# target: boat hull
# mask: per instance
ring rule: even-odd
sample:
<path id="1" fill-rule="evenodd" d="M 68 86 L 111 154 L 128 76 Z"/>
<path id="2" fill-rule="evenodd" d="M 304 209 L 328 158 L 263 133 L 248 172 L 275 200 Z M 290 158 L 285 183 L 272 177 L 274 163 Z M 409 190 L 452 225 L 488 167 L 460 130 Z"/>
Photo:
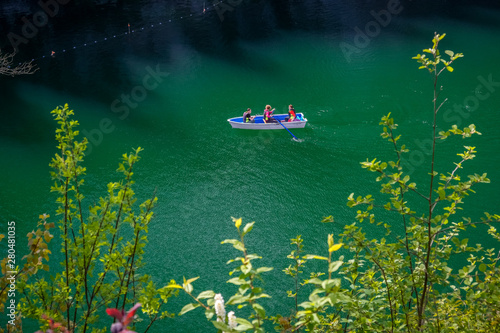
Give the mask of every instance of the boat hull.
<path id="1" fill-rule="evenodd" d="M 227 120 L 233 128 L 241 129 L 258 130 L 285 129 L 279 122 L 265 123 L 262 115 L 254 117 L 254 122 L 243 123 L 243 117 L 239 117 L 231 118 Z M 285 119 L 289 114 L 281 114 L 273 115 L 273 118 L 280 120 L 284 126 L 289 129 L 300 128 L 304 128 L 307 122 L 307 118 L 303 118 L 303 113 L 298 113 L 297 116 L 301 116 L 301 118 L 305 120 L 300 120 L 290 122 L 286 122 Z"/>

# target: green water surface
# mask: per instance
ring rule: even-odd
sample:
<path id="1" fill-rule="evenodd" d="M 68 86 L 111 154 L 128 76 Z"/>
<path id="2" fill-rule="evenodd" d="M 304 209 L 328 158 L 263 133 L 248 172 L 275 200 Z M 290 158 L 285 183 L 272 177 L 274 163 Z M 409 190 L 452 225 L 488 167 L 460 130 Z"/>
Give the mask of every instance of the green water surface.
<path id="1" fill-rule="evenodd" d="M 18 224 L 18 246 L 25 246 L 24 235 L 35 227 L 39 214 L 47 213 L 55 217 L 55 196 L 50 193 L 49 160 L 56 151 L 53 137 L 56 126 L 49 113 L 57 105 L 69 103 L 91 143 L 86 161 L 87 173 L 85 192 L 89 204 L 105 194 L 106 182 L 119 180 L 116 170 L 121 155 L 134 147 L 143 146 L 142 158 L 136 169 L 136 191 L 140 201 L 148 199 L 155 190 L 159 200 L 150 230 L 145 267 L 159 284 L 184 277 L 201 277 L 196 283 L 197 290 L 212 289 L 228 299 L 236 290 L 224 281 L 229 280 L 227 261 L 238 254 L 231 246 L 219 244 L 223 239 L 237 237 L 231 217 L 243 217 L 244 222 L 257 222 L 247 240 L 249 251 L 262 255 L 261 265 L 276 268 L 266 278 L 264 289 L 274 298 L 263 303 L 271 314 L 281 310 L 284 314 L 294 306 L 284 291 L 293 284 L 281 271 L 289 264 L 285 257 L 291 250 L 290 239 L 302 234 L 306 252 L 325 255 L 327 234 L 340 234 L 343 225 L 354 222 L 355 211 L 345 206 L 349 193 L 376 194 L 379 189 L 372 175 L 361 169 L 359 162 L 377 157 L 395 159 L 390 145 L 380 138 L 379 118 L 390 112 L 398 124 L 405 144 L 412 150 L 405 161 L 413 179 L 426 189 L 429 157 L 427 141 L 431 132 L 432 100 L 432 79 L 411 57 L 430 46 L 434 31 L 447 34 L 441 47 L 464 53 L 465 57 L 458 60 L 453 73 L 444 73 L 441 96 L 450 99 L 438 116 L 440 128 L 449 128 L 454 123 L 465 126 L 473 122 L 483 135 L 466 141 L 456 138 L 438 145 L 438 171 L 446 172 L 452 169 L 464 144 L 477 147 L 477 158 L 468 164 L 463 174 L 488 172 L 490 185 L 480 185 L 465 205 L 467 215 L 477 216 L 484 211 L 497 212 L 500 207 L 499 184 L 500 68 L 498 64 L 500 36 L 500 11 L 471 6 L 463 9 L 458 17 L 443 15 L 412 15 L 396 17 L 356 53 L 349 57 L 342 51 L 341 42 L 355 46 L 356 27 L 364 28 L 370 17 L 364 15 L 372 9 L 367 5 L 352 10 L 362 14 L 360 18 L 346 10 L 341 21 L 324 19 L 326 28 L 311 31 L 302 26 L 291 29 L 277 26 L 258 38 L 250 38 L 249 28 L 231 24 L 220 29 L 235 29 L 241 36 L 210 53 L 210 44 L 198 47 L 206 39 L 217 40 L 209 28 L 223 24 L 212 16 L 209 26 L 200 16 L 193 19 L 194 36 L 176 34 L 183 24 L 168 29 L 115 40 L 39 61 L 40 71 L 32 77 L 1 78 L 3 122 L 0 126 L 0 152 L 2 159 L 0 178 L 0 224 L 13 220 Z M 241 115 L 249 106 L 257 114 L 268 103 L 281 113 L 291 104 L 308 118 L 307 128 L 292 130 L 301 142 L 295 142 L 287 131 L 248 131 L 232 129 L 225 119 Z M 199 332 L 210 326 L 199 311 L 161 324 L 158 332 Z M 69 44 L 103 32 L 75 28 L 60 36 L 60 42 Z M 151 88 L 145 96 L 139 94 L 150 71 L 162 72 L 160 76 L 147 81 Z M 189 300 L 183 296 L 169 310 L 176 313 Z M 254 5 L 244 4 L 230 15 L 242 15 Z M 335 224 L 320 224 L 321 218 L 334 215 Z M 395 225 L 400 222 L 397 217 L 382 215 Z M 367 226 L 371 238 L 377 236 L 377 231 Z M 454 104 L 465 106 L 458 112 L 453 109 Z M 140 23 L 145 26 L 149 18 L 145 15 Z M 124 95 L 131 96 L 130 103 L 124 102 Z M 476 106 L 473 96 L 482 96 Z M 295 18 L 300 19 L 300 11 L 296 8 Z M 343 29 L 328 28 L 339 24 Z"/>

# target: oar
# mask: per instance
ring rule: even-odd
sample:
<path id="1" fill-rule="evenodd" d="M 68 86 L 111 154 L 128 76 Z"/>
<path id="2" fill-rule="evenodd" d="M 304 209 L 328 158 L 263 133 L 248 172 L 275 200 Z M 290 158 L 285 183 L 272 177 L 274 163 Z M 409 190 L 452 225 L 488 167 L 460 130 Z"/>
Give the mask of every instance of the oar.
<path id="1" fill-rule="evenodd" d="M 293 139 L 294 137 L 296 141 L 298 141 L 300 140 L 296 137 L 295 136 L 288 128 L 283 125 L 279 119 L 275 118 L 273 119 L 277 120 L 280 124 L 280 125 L 284 127 L 293 137 Z"/>

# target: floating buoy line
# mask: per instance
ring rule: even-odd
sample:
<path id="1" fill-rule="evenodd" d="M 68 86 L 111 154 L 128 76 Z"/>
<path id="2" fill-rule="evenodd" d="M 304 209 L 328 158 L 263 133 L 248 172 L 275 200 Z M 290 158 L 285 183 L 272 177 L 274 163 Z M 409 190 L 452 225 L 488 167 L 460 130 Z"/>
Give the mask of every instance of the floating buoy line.
<path id="1" fill-rule="evenodd" d="M 113 39 L 143 31 L 148 28 L 153 28 L 159 26 L 165 26 L 166 24 L 178 21 L 188 17 L 199 16 L 204 15 L 206 12 L 216 10 L 218 6 L 222 4 L 227 8 L 234 8 L 230 5 L 224 4 L 224 0 L 220 0 L 222 1 L 215 2 L 210 5 L 205 6 L 205 3 L 203 3 L 203 10 L 199 13 L 191 13 L 185 16 L 180 16 L 176 18 L 172 18 L 167 21 L 163 22 L 159 22 L 155 25 L 156 24 L 151 24 L 148 26 L 141 27 L 140 29 L 131 29 L 130 23 L 128 23 L 128 30 L 122 33 L 111 35 L 113 36 L 106 37 L 100 41 L 96 40 L 92 42 L 87 42 L 83 44 L 69 48 L 63 48 L 62 50 L 58 51 L 51 50 L 49 55 L 44 55 L 40 57 L 31 59 L 32 62 L 38 60 L 49 58 L 53 58 L 59 53 L 65 53 L 69 51 L 109 41 Z M 23 64 L 20 61 L 19 65 Z"/>

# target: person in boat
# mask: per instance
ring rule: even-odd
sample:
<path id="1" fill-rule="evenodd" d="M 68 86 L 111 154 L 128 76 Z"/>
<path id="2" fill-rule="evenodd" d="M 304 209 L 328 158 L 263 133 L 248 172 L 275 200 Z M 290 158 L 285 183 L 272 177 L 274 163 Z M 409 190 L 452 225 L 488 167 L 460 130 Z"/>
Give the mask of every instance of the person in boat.
<path id="1" fill-rule="evenodd" d="M 246 123 L 253 123 L 255 117 L 253 116 L 251 116 L 251 110 L 249 107 L 243 114 L 243 122 Z"/>
<path id="2" fill-rule="evenodd" d="M 264 111 L 263 119 L 265 123 L 269 123 L 276 122 L 276 121 L 272 116 L 272 115 L 275 110 L 274 108 L 272 109 L 271 110 L 271 105 L 266 105 L 266 107 Z"/>
<path id="3" fill-rule="evenodd" d="M 289 122 L 295 121 L 297 117 L 296 114 L 295 109 L 294 111 L 293 105 L 289 105 L 288 117 L 284 120 L 286 121 Z"/>

